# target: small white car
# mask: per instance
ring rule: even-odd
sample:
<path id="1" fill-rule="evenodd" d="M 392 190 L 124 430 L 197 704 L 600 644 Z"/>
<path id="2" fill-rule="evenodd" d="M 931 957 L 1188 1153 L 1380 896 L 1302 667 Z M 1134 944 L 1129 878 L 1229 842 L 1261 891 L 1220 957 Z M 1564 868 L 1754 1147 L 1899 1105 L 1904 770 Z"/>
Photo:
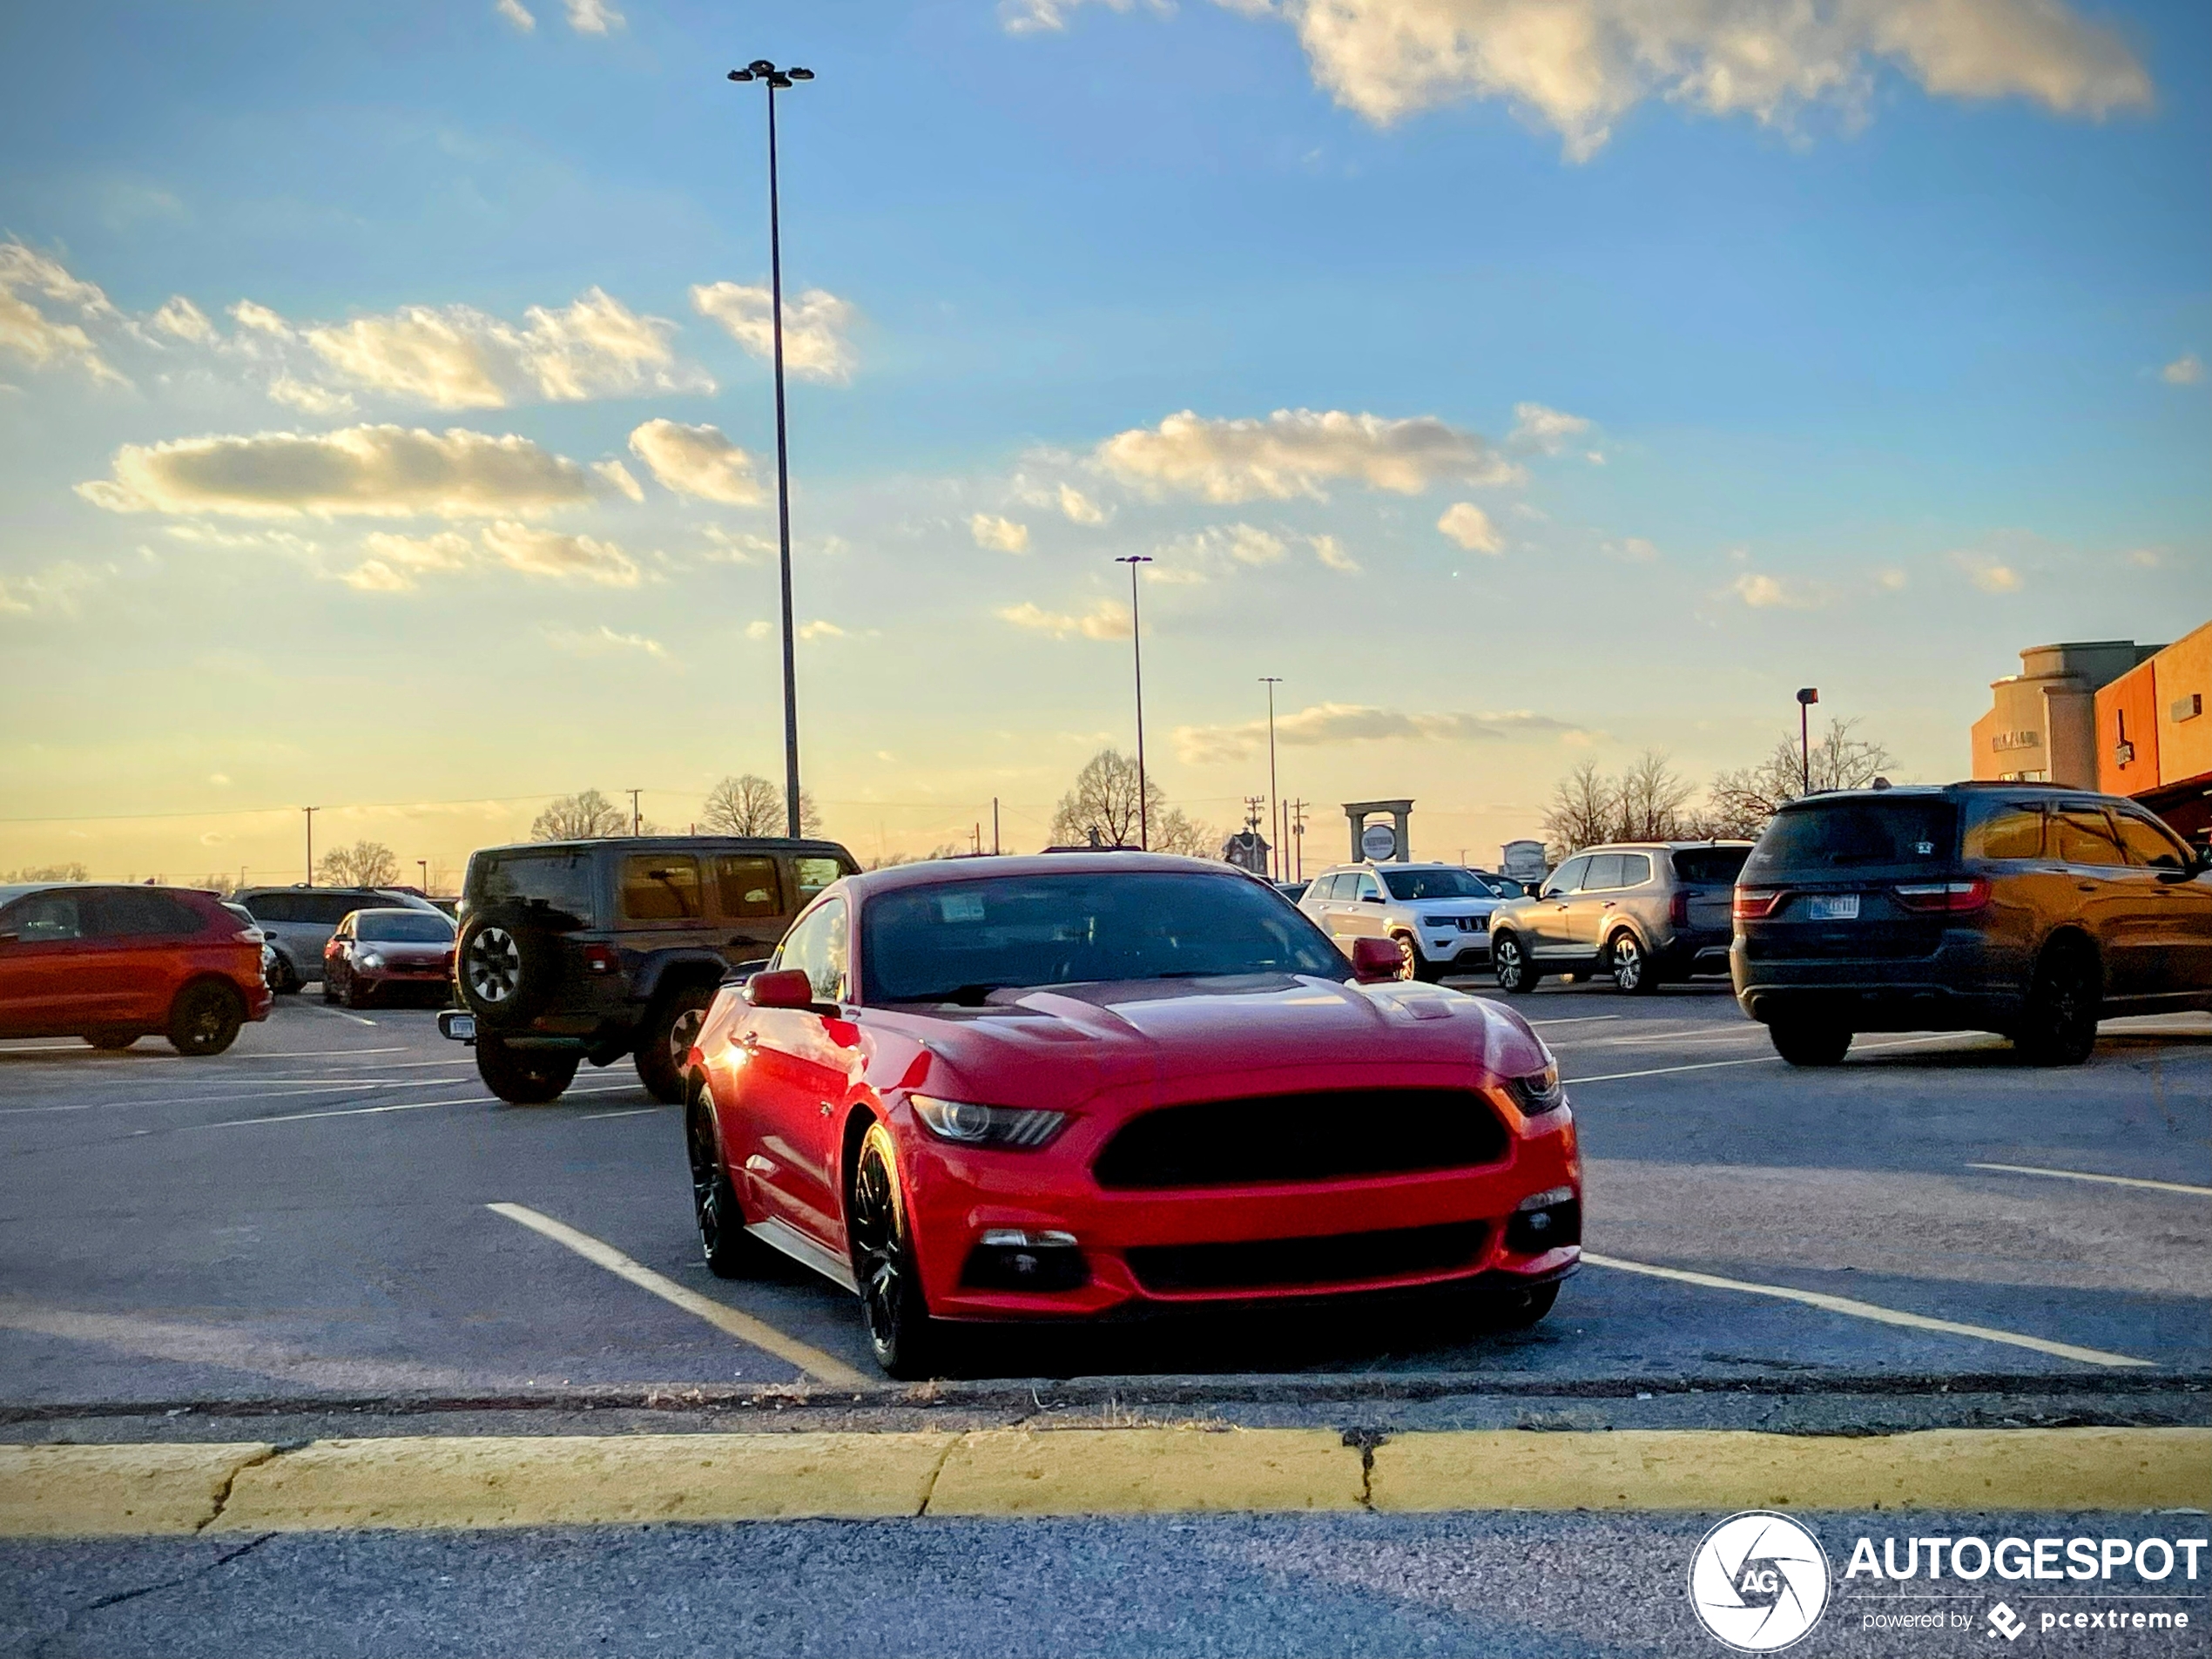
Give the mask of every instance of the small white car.
<path id="1" fill-rule="evenodd" d="M 1350 954 L 1352 940 L 1363 936 L 1388 938 L 1399 944 L 1406 977 L 1433 981 L 1450 974 L 1471 974 L 1488 968 L 1490 958 L 1489 918 L 1504 897 L 1502 890 L 1480 873 L 1458 865 L 1399 862 L 1364 862 L 1333 867 L 1315 878 L 1299 900 L 1299 907 Z"/>

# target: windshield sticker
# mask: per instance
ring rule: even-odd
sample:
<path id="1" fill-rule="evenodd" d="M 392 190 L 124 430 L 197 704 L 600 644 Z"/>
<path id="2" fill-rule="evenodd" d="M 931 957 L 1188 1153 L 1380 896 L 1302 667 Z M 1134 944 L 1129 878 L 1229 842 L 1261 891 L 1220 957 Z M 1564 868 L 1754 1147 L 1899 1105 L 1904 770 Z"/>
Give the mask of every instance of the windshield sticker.
<path id="1" fill-rule="evenodd" d="M 941 918 L 946 923 L 979 922 L 984 920 L 985 911 L 984 901 L 981 894 L 967 893 L 941 894 L 937 901 Z"/>

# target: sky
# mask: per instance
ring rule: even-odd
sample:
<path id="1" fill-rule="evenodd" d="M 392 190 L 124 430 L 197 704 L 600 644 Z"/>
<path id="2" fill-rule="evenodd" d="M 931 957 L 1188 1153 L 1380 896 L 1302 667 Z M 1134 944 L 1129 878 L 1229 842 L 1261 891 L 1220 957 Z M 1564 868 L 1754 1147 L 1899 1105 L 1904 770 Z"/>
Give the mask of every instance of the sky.
<path id="1" fill-rule="evenodd" d="M 655 0 L 288 5 L 8 7 L 0 37 L 0 869 L 81 861 L 97 876 L 300 878 L 305 805 L 321 846 L 368 837 L 449 880 L 472 847 L 519 838 L 547 797 L 593 786 L 679 827 L 725 773 L 782 774 L 764 92 L 723 75 L 759 56 L 817 72 L 779 99 L 801 773 L 831 833 L 864 859 L 1001 832 L 1009 850 L 1042 844 L 1053 803 L 1097 747 L 1133 745 L 1128 566 L 1140 554 L 1147 764 L 1174 804 L 1225 829 L 1268 784 L 1264 676 L 1274 676 L 1279 792 L 1312 802 L 1308 865 L 1344 856 L 1343 800 L 1411 796 L 1414 854 L 1492 861 L 1572 766 L 1662 750 L 1692 779 L 1759 759 L 1794 724 L 1796 687 L 1894 752 L 1899 779 L 1965 776 L 1968 727 L 2022 647 L 2057 638 L 2171 639 L 2212 613 L 2212 10 L 2184 0 L 830 0 L 746 7 Z"/>

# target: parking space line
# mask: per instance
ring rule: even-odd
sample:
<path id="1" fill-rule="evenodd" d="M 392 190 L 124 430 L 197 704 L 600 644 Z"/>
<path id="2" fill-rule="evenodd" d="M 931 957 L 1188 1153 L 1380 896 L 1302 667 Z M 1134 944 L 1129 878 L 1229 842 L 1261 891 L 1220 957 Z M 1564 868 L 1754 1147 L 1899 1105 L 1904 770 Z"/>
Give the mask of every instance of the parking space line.
<path id="1" fill-rule="evenodd" d="M 1621 1073 L 1562 1079 L 1569 1084 L 1623 1080 L 1676 1073 L 1753 1064 L 1782 1062 L 1780 1055 L 1764 1055 L 1740 1058 L 1660 1067 Z M 1953 1041 L 1975 1035 L 1968 1032 L 1948 1032 L 1932 1035 L 1854 1046 L 1853 1053 Z"/>
<path id="2" fill-rule="evenodd" d="M 1901 1327 L 1969 1338 L 2020 1347 L 2058 1358 L 2108 1367 L 2155 1368 L 2155 1362 L 2018 1333 L 1907 1312 L 1853 1299 L 1792 1287 L 1730 1279 L 1718 1276 L 1601 1256 L 1585 1251 L 1581 1260 L 1595 1265 L 1711 1288 L 1759 1295 L 1800 1303 L 1829 1312 Z"/>
<path id="3" fill-rule="evenodd" d="M 236 1054 L 228 1057 L 236 1060 L 260 1060 L 314 1058 L 337 1058 L 408 1051 L 406 1045 L 389 1045 L 345 1050 L 289 1051 L 264 1054 Z"/>
<path id="4" fill-rule="evenodd" d="M 397 1103 L 382 1105 L 251 1117 L 182 1127 L 205 1129 L 282 1123 L 355 1116 L 379 1115 L 450 1105 L 496 1103 L 496 1097 L 487 1094 L 445 1100 Z M 577 1095 L 617 1092 L 639 1087 L 635 1082 L 570 1089 L 566 1094 Z M 452 1080 L 433 1080 L 439 1083 Z"/>
<path id="5" fill-rule="evenodd" d="M 339 1008 L 327 1005 L 315 1005 L 312 1011 L 321 1013 L 348 1021 L 361 1026 L 374 1028 L 377 1026 L 377 1022 L 361 1016 L 345 1012 Z"/>
<path id="6" fill-rule="evenodd" d="M 689 1289 L 641 1264 L 608 1244 L 522 1204 L 494 1202 L 485 1207 L 550 1238 L 627 1281 L 716 1326 L 728 1335 L 782 1359 L 819 1380 L 841 1386 L 868 1386 L 873 1380 L 834 1358 L 784 1334 L 764 1322 Z"/>
<path id="7" fill-rule="evenodd" d="M 651 1106 L 621 1109 L 583 1115 L 577 1121 L 595 1121 L 658 1112 L 665 1110 L 665 1106 Z"/>
<path id="8" fill-rule="evenodd" d="M 1532 1027 L 1545 1027 L 1576 1023 L 1595 1022 L 1621 1020 L 1623 1016 L 1617 1015 L 1564 1017 L 1542 1020 L 1534 1020 L 1527 1022 Z"/>
<path id="9" fill-rule="evenodd" d="M 2172 1192 L 2197 1196 L 2212 1196 L 2212 1186 L 2196 1185 L 2150 1179 L 1996 1163 L 1969 1163 L 1966 1167 L 1977 1170 L 2012 1173 Z"/>

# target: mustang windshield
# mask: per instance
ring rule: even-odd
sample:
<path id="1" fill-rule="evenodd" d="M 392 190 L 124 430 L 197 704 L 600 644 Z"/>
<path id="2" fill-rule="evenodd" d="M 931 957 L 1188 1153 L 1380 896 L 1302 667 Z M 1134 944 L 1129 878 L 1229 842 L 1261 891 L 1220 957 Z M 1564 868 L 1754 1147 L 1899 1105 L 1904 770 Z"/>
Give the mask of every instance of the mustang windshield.
<path id="1" fill-rule="evenodd" d="M 1301 974 L 1341 981 L 1351 975 L 1345 958 L 1321 932 L 1277 894 L 1240 876 L 1155 872 L 1116 873 L 1087 872 L 944 882 L 871 897 L 863 907 L 861 936 L 865 1001 L 979 1001 L 992 990 L 1093 981 L 1218 977 L 1257 974 Z"/>

